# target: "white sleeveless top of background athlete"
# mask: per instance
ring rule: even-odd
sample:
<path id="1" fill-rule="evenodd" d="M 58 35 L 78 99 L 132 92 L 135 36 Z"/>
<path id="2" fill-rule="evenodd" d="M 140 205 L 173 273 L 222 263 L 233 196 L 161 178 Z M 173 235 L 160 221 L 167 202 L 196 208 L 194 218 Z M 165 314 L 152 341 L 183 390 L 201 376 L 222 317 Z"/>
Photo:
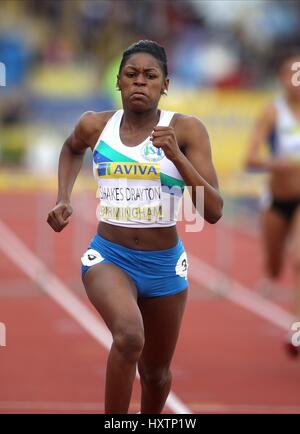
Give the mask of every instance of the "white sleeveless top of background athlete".
<path id="1" fill-rule="evenodd" d="M 185 184 L 180 174 L 173 163 L 164 154 L 162 149 L 154 147 L 149 137 L 135 146 L 125 146 L 120 139 L 120 126 L 124 111 L 119 109 L 108 121 L 97 142 L 93 152 L 93 170 L 98 186 L 97 196 L 100 200 L 97 210 L 97 216 L 100 221 L 125 227 L 141 228 L 150 227 L 166 227 L 176 225 L 177 218 Z M 168 126 L 175 112 L 161 111 L 158 126 Z"/>
<path id="2" fill-rule="evenodd" d="M 276 119 L 274 127 L 269 140 L 270 150 L 275 157 L 298 158 L 300 159 L 300 122 L 294 115 L 288 105 L 284 96 L 278 96 L 274 101 L 274 106 L 276 110 Z M 259 202 L 260 208 L 264 209 L 269 207 L 272 200 L 271 193 L 269 192 L 269 188 L 265 188 L 261 195 Z"/>
<path id="3" fill-rule="evenodd" d="M 294 115 L 288 105 L 285 98 L 282 96 L 280 96 L 275 99 L 274 104 L 276 111 L 276 121 L 274 130 L 270 141 L 271 149 L 274 155 L 280 157 L 289 157 L 300 158 L 300 121 Z"/>

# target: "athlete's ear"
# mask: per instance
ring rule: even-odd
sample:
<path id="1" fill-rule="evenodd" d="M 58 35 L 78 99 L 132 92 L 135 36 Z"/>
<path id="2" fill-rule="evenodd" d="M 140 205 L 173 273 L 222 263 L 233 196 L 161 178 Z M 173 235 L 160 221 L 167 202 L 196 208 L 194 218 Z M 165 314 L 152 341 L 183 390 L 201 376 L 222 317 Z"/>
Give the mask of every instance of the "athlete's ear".
<path id="1" fill-rule="evenodd" d="M 121 90 L 119 84 L 119 75 L 117 75 L 116 89 L 119 91 Z"/>
<path id="2" fill-rule="evenodd" d="M 166 96 L 167 95 L 169 86 L 169 78 L 165 78 L 164 81 L 163 88 L 163 92 Z"/>

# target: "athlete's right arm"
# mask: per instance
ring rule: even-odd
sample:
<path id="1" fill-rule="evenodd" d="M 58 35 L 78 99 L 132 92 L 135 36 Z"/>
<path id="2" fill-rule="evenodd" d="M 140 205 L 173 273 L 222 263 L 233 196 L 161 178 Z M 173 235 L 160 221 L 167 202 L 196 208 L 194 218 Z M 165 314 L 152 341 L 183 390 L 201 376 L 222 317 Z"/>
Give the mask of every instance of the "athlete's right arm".
<path id="1" fill-rule="evenodd" d="M 261 155 L 261 148 L 266 144 L 269 137 L 275 124 L 276 118 L 276 111 L 274 105 L 270 103 L 265 109 L 260 116 L 256 122 L 251 134 L 249 143 L 249 147 L 248 152 L 246 158 L 246 168 L 252 168 L 270 170 L 273 168 L 273 159 L 269 157 L 265 157 Z"/>
<path id="2" fill-rule="evenodd" d="M 248 153 L 246 159 L 246 167 L 267 170 L 276 173 L 284 173 L 289 170 L 299 166 L 299 162 L 290 158 L 274 156 L 261 156 L 261 148 L 266 144 L 271 133 L 274 128 L 276 121 L 276 110 L 273 104 L 267 106 L 258 119 L 253 129 L 250 139 Z"/>
<path id="3" fill-rule="evenodd" d="M 66 226 L 73 211 L 70 202 L 71 193 L 76 179 L 81 168 L 85 152 L 88 147 L 93 147 L 94 143 L 92 142 L 96 136 L 97 130 L 95 120 L 95 114 L 92 112 L 88 112 L 83 114 L 76 125 L 72 134 L 67 138 L 62 147 L 59 159 L 58 174 L 58 194 L 55 207 L 52 209 L 48 215 L 47 221 L 54 231 L 59 232 Z"/>

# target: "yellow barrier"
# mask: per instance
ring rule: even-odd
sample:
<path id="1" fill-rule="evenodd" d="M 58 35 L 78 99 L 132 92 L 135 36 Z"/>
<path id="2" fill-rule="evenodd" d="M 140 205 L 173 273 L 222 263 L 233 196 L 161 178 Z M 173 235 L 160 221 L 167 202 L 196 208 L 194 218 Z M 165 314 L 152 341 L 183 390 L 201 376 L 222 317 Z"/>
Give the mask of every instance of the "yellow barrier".
<path id="1" fill-rule="evenodd" d="M 217 170 L 220 175 L 225 175 L 239 171 L 243 168 L 243 163 L 246 153 L 250 130 L 255 119 L 267 102 L 271 100 L 274 96 L 274 92 L 266 91 L 206 90 L 179 92 L 173 91 L 171 89 L 167 98 L 162 98 L 162 107 L 174 111 L 198 116 L 203 122 L 208 130 L 211 142 L 214 161 Z"/>

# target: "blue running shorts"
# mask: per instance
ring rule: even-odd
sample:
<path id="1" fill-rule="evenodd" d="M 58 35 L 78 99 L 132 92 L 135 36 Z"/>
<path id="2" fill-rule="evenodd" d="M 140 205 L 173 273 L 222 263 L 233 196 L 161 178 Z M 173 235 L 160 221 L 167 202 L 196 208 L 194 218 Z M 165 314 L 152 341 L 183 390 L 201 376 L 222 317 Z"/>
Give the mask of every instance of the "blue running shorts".
<path id="1" fill-rule="evenodd" d="M 173 295 L 184 290 L 188 287 L 187 271 L 188 267 L 188 262 L 186 253 L 181 240 L 179 239 L 176 245 L 168 249 L 158 250 L 141 250 L 131 249 L 105 239 L 98 234 L 96 234 L 90 243 L 87 250 L 81 258 L 82 266 L 82 276 L 92 267 L 99 263 L 110 263 L 116 265 L 127 273 L 135 283 L 139 297 L 152 297 Z"/>

